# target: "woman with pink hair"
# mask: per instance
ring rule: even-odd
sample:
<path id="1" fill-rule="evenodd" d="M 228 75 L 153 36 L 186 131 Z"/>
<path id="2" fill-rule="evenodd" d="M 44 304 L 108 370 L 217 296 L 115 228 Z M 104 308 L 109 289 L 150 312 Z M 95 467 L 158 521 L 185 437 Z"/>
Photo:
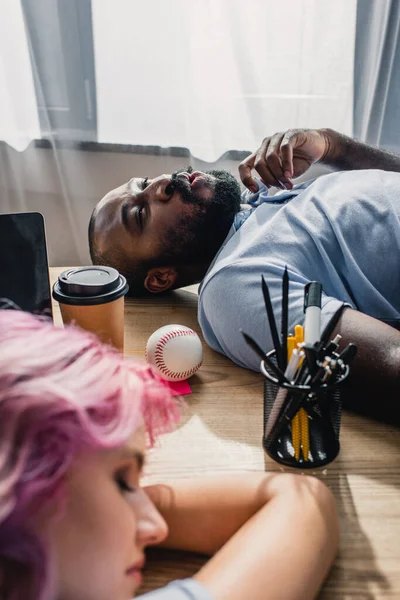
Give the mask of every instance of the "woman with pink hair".
<path id="1" fill-rule="evenodd" d="M 317 479 L 289 475 L 257 473 L 190 479 L 142 488 L 139 483 L 146 447 L 160 431 L 168 429 L 178 418 L 177 406 L 168 391 L 147 366 L 133 364 L 89 334 L 74 328 L 58 329 L 52 323 L 20 311 L 0 310 L 0 598 L 7 600 L 130 600 L 141 585 L 146 546 L 160 544 L 166 547 L 204 553 L 212 557 L 193 578 L 174 582 L 141 598 L 148 600 L 218 600 L 304 599 L 314 598 L 336 554 L 338 539 L 337 515 L 331 493 Z"/>

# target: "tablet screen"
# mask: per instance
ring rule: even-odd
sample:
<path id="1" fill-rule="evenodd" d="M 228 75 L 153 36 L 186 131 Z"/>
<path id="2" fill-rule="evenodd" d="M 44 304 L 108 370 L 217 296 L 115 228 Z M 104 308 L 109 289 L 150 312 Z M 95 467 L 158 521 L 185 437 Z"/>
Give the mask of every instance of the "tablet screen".
<path id="1" fill-rule="evenodd" d="M 0 297 L 3 307 L 7 307 L 3 299 L 10 300 L 17 307 L 26 311 L 52 316 L 49 275 L 43 215 L 36 213 L 19 213 L 17 214 L 0 214 Z"/>

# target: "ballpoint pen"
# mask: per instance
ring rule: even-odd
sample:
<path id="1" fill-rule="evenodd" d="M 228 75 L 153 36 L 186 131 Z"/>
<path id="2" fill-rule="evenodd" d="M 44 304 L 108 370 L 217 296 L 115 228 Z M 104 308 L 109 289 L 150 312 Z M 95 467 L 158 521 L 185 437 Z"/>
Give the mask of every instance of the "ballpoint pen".
<path id="1" fill-rule="evenodd" d="M 280 388 L 277 394 L 265 426 L 265 438 L 268 438 L 276 422 L 277 421 L 287 399 L 288 391 L 286 388 Z M 304 354 L 303 352 L 296 349 L 294 349 L 290 360 L 284 374 L 286 379 L 290 382 L 294 379 L 297 368 L 300 361 Z"/>
<path id="2" fill-rule="evenodd" d="M 322 333 L 319 344 L 317 346 L 317 353 L 319 354 L 328 342 L 346 307 L 346 304 L 343 303 L 334 314 L 329 321 Z"/>
<path id="3" fill-rule="evenodd" d="M 285 376 L 288 381 L 293 382 L 299 365 L 301 361 L 304 356 L 304 351 L 299 349 L 295 348 L 292 353 L 289 363 L 285 371 Z"/>
<path id="4" fill-rule="evenodd" d="M 279 340 L 278 332 L 273 312 L 271 300 L 268 287 L 264 277 L 262 274 L 262 290 L 267 314 L 273 343 L 274 346 L 276 359 L 279 367 L 283 372 L 285 368 L 284 366 L 285 362 L 282 357 L 282 349 Z"/>
<path id="5" fill-rule="evenodd" d="M 349 343 L 347 347 L 341 352 L 338 357 L 338 361 L 341 361 L 341 364 L 349 364 L 355 357 L 357 353 L 357 347 L 354 343 Z"/>
<path id="6" fill-rule="evenodd" d="M 337 334 L 333 340 L 331 340 L 324 350 L 324 354 L 329 356 L 330 355 L 338 350 L 340 339 L 341 341 L 342 337 L 340 334 Z"/>

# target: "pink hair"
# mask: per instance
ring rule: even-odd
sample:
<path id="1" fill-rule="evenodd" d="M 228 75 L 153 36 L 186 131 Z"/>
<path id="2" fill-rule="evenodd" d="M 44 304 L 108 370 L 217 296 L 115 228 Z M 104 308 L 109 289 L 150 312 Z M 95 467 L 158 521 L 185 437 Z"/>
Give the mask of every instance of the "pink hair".
<path id="1" fill-rule="evenodd" d="M 20 311 L 0 310 L 0 597 L 5 598 L 48 599 L 51 585 L 51 563 L 44 540 L 35 535 L 32 525 L 33 518 L 43 506 L 50 505 L 60 513 L 63 496 L 63 482 L 66 474 L 80 452 L 124 444 L 143 420 L 152 445 L 157 433 L 166 429 L 179 418 L 177 406 L 166 386 L 159 381 L 148 366 L 133 364 L 111 348 L 100 343 L 95 336 L 71 327 L 64 329 L 54 327 L 51 322 Z"/>

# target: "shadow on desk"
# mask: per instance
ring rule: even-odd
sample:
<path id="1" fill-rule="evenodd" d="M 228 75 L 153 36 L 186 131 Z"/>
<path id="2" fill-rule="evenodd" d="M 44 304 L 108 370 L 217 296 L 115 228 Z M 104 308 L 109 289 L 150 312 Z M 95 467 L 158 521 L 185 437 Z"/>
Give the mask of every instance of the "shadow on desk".
<path id="1" fill-rule="evenodd" d="M 340 551 L 328 578 L 319 597 L 322 600 L 334 597 L 341 598 L 359 598 L 365 600 L 374 600 L 389 592 L 391 586 L 387 578 L 379 569 L 370 540 L 360 524 L 347 475 L 343 473 L 332 473 L 326 482 L 334 495 L 336 500 L 340 520 L 341 536 Z"/>

